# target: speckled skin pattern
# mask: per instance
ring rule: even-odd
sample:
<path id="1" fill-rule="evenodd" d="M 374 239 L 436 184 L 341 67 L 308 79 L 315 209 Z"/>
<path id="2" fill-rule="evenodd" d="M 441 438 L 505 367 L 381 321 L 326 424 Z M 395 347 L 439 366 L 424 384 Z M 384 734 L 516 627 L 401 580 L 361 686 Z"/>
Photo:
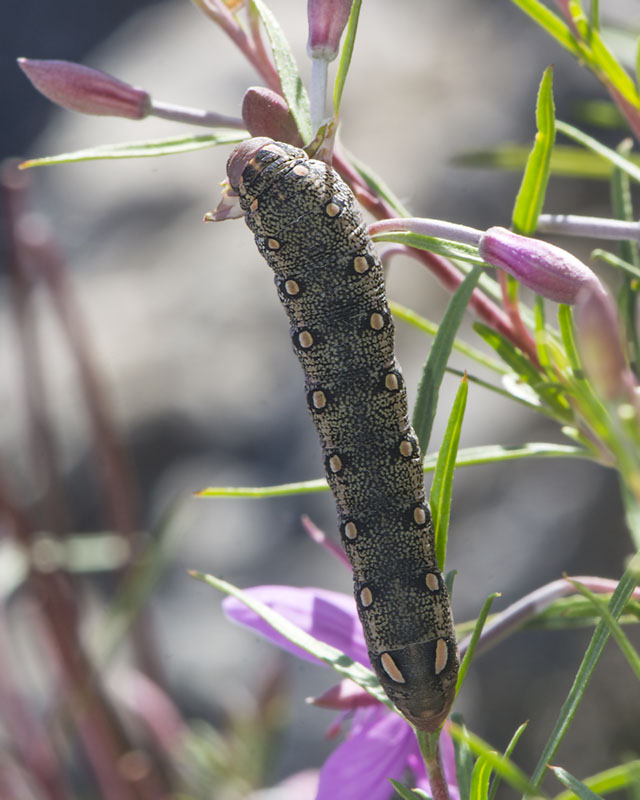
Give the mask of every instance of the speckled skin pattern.
<path id="1" fill-rule="evenodd" d="M 342 543 L 353 567 L 354 593 L 372 665 L 387 694 L 409 720 L 422 730 L 433 731 L 443 722 L 453 701 L 459 661 L 447 591 L 436 561 L 432 523 L 425 495 L 421 452 L 408 418 L 407 397 L 400 368 L 394 356 L 394 329 L 386 299 L 382 267 L 353 194 L 333 169 L 321 161 L 311 160 L 299 148 L 265 139 L 254 139 L 237 146 L 228 161 L 228 174 L 259 250 L 273 270 L 278 294 L 290 319 L 292 346 L 304 370 L 307 404 L 322 444 L 326 476 L 337 504 Z"/>

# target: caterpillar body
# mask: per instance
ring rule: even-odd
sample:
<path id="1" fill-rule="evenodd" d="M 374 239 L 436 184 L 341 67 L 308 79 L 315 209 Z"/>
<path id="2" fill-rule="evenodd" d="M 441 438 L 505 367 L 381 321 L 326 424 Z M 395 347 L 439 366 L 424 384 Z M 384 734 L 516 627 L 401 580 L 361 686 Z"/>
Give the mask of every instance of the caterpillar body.
<path id="1" fill-rule="evenodd" d="M 406 394 L 401 371 L 394 355 L 394 329 L 386 299 L 382 268 L 351 190 L 328 164 L 308 158 L 303 150 L 262 137 L 238 144 L 228 161 L 227 174 L 261 253 L 275 273 L 277 292 L 290 320 L 293 348 L 304 370 L 307 404 L 322 444 L 326 476 L 336 501 L 342 542 L 353 567 L 354 594 L 372 665 L 385 691 L 409 721 L 422 730 L 433 731 L 443 722 L 453 701 L 459 659 L 447 591 L 435 557 L 433 527 L 425 495 L 421 452 L 409 421 Z"/>

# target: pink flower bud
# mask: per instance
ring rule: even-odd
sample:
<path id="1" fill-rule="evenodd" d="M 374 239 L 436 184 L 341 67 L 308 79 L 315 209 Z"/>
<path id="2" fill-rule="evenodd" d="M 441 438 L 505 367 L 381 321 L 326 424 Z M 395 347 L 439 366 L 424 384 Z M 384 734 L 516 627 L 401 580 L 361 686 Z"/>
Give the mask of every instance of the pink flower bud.
<path id="1" fill-rule="evenodd" d="M 242 106 L 242 116 L 245 125 L 253 137 L 268 137 L 278 141 L 286 142 L 302 148 L 303 143 L 294 120 L 284 99 L 278 94 L 272 90 L 264 87 L 251 87 L 245 93 Z"/>
<path id="2" fill-rule="evenodd" d="M 491 264 L 503 269 L 523 284 L 546 298 L 559 303 L 574 304 L 581 290 L 588 288 L 604 291 L 597 277 L 589 268 L 573 255 L 563 249 L 543 241 L 523 236 L 501 227 L 494 227 L 487 230 L 482 236 L 479 243 L 479 252 L 482 259 Z"/>
<path id="3" fill-rule="evenodd" d="M 615 305 L 611 297 L 603 290 L 587 289 L 580 293 L 575 308 L 575 316 L 577 340 L 585 371 L 603 397 L 611 401 L 636 403 L 635 389 L 637 385 L 635 378 L 628 365 L 621 342 L 620 325 Z"/>
<path id="4" fill-rule="evenodd" d="M 121 81 L 101 71 L 70 62 L 58 60 L 35 60 L 20 58 L 18 63 L 36 89 L 49 99 L 67 109 L 88 114 L 126 117 L 130 119 L 141 119 L 148 115 L 150 108 L 150 98 L 148 93 Z"/>
<path id="5" fill-rule="evenodd" d="M 307 51 L 310 57 L 331 61 L 337 56 L 341 36 L 348 20 L 353 0 L 308 0 L 308 10 L 309 36 L 307 46 Z"/>

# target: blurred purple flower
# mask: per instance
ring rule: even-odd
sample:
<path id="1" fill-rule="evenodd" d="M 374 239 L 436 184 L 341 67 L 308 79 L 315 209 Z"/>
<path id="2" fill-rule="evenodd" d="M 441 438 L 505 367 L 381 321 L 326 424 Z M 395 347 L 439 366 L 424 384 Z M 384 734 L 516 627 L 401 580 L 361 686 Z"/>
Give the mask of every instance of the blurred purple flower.
<path id="1" fill-rule="evenodd" d="M 415 733 L 408 722 L 379 703 L 363 707 L 355 691 L 346 696 L 344 707 L 354 709 L 349 734 L 330 756 L 321 769 L 316 800 L 387 800 L 394 794 L 388 779 L 402 780 L 407 768 L 413 773 L 415 786 L 430 793 L 426 771 Z M 339 649 L 364 666 L 370 666 L 363 634 L 353 598 L 336 592 L 314 588 L 298 588 L 286 586 L 257 586 L 244 591 L 283 616 L 314 637 Z M 227 597 L 223 602 L 224 611 L 231 620 L 250 628 L 289 652 L 307 661 L 322 663 L 277 633 L 260 617 L 235 598 Z M 441 738 L 443 766 L 452 800 L 459 800 L 452 740 L 445 730 Z"/>
<path id="2" fill-rule="evenodd" d="M 479 243 L 479 251 L 481 258 L 487 262 L 501 268 L 537 293 L 555 302 L 569 304 L 575 303 L 581 291 L 588 288 L 602 291 L 602 286 L 594 273 L 578 259 L 566 250 L 543 241 L 520 235 L 501 227 L 492 227 L 483 234 Z"/>

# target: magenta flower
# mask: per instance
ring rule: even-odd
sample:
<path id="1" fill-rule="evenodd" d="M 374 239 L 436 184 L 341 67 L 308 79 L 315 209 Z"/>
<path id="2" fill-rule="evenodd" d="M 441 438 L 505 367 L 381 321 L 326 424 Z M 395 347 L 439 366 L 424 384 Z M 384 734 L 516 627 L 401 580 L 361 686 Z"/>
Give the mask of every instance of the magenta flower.
<path id="1" fill-rule="evenodd" d="M 374 700 L 363 708 L 358 690 L 347 694 L 343 707 L 353 709 L 349 734 L 330 756 L 321 769 L 316 800 L 388 800 L 394 792 L 388 778 L 400 781 L 408 768 L 413 773 L 415 786 L 430 793 L 429 784 L 415 733 L 407 721 Z M 341 650 L 354 660 L 369 667 L 366 645 L 353 598 L 336 592 L 314 588 L 298 588 L 286 586 L 257 586 L 244 591 L 251 596 L 265 604 L 314 637 Z M 227 597 L 223 602 L 224 611 L 231 620 L 250 628 L 289 652 L 311 662 L 323 663 L 277 633 L 260 617 L 234 597 Z M 441 739 L 443 765 L 452 800 L 459 800 L 452 741 L 445 731 Z"/>

